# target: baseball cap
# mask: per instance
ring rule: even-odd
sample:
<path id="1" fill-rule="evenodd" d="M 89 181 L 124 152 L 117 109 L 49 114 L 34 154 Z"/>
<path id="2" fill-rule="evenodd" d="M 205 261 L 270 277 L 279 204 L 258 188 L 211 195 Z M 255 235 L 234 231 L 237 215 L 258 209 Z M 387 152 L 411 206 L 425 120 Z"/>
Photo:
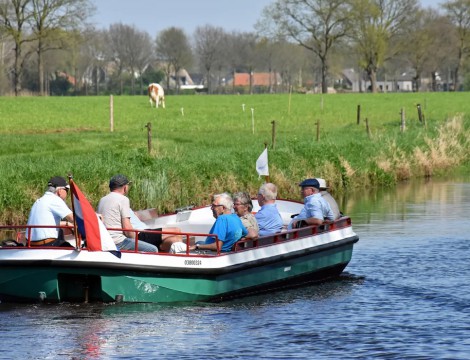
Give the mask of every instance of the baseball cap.
<path id="1" fill-rule="evenodd" d="M 110 179 L 109 186 L 110 189 L 115 189 L 131 183 L 126 176 L 121 174 L 117 174 Z"/>
<path id="2" fill-rule="evenodd" d="M 59 176 L 55 176 L 51 178 L 48 183 L 48 186 L 56 188 L 60 187 L 69 188 L 71 188 L 65 179 L 65 178 Z"/>
<path id="3" fill-rule="evenodd" d="M 304 187 L 313 187 L 319 189 L 320 187 L 319 181 L 317 179 L 313 178 L 309 179 L 306 179 L 299 184 L 299 186 Z"/>

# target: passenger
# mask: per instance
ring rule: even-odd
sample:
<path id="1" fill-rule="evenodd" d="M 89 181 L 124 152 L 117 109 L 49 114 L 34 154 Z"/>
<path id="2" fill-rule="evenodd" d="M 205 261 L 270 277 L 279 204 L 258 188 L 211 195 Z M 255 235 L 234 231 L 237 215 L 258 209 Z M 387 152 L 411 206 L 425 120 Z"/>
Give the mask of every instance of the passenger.
<path id="1" fill-rule="evenodd" d="M 259 228 L 259 236 L 264 236 L 271 235 L 277 233 L 281 231 L 283 226 L 283 221 L 281 216 L 276 206 L 275 202 L 277 195 L 277 188 L 274 184 L 270 183 L 264 183 L 260 188 L 257 196 L 259 204 L 261 208 L 255 215 Z"/>
<path id="2" fill-rule="evenodd" d="M 244 192 L 239 192 L 234 194 L 233 200 L 235 213 L 239 216 L 242 223 L 248 231 L 246 238 L 252 239 L 258 237 L 259 227 L 257 221 L 255 217 L 252 213 L 253 205 L 250 197 L 248 193 Z"/>
<path id="3" fill-rule="evenodd" d="M 334 221 L 334 215 L 329 204 L 321 195 L 319 190 L 320 186 L 318 179 L 307 179 L 298 184 L 301 188 L 302 195 L 304 198 L 304 207 L 298 215 L 292 219 L 289 225 L 289 229 L 298 227 L 301 220 L 307 225 L 320 225 L 326 220 Z"/>
<path id="4" fill-rule="evenodd" d="M 205 242 L 201 244 L 199 243 L 190 247 L 190 251 L 199 250 L 206 250 L 217 251 L 217 247 L 223 252 L 231 251 L 233 245 L 239 240 L 247 235 L 248 231 L 243 225 L 237 214 L 232 213 L 233 207 L 233 201 L 230 195 L 226 193 L 214 195 L 211 207 L 213 215 L 216 220 L 209 233 L 217 235 L 218 240 L 218 244 L 216 243 L 215 238 L 210 236 L 206 238 Z"/>
<path id="5" fill-rule="evenodd" d="M 176 242 L 181 242 L 182 240 L 181 235 L 166 234 L 143 232 L 139 232 L 138 239 L 157 246 L 158 250 L 165 252 L 169 252 L 172 244 Z M 131 208 L 131 215 L 130 219 L 132 227 L 137 230 L 147 230 L 162 231 L 162 228 L 157 228 L 151 229 L 143 222 L 139 219 L 135 212 Z M 176 227 L 165 228 L 165 231 L 175 233 L 181 233 L 181 229 Z"/>
<path id="6" fill-rule="evenodd" d="M 131 182 L 124 175 L 119 174 L 112 177 L 109 184 L 110 193 L 99 200 L 97 212 L 101 214 L 104 225 L 108 228 L 133 229 L 132 225 L 130 221 L 131 215 L 130 202 L 127 196 Z M 119 250 L 135 250 L 135 233 L 131 231 L 108 230 L 110 234 Z M 148 252 L 159 252 L 156 246 L 139 240 L 138 247 L 139 251 Z"/>
<path id="7" fill-rule="evenodd" d="M 334 216 L 334 220 L 336 220 L 340 218 L 342 214 L 341 213 L 339 209 L 339 207 L 336 201 L 328 191 L 328 188 L 325 180 L 321 178 L 317 178 L 318 181 L 320 186 L 319 191 L 320 189 L 320 193 L 325 200 L 329 203 L 330 207 L 333 212 Z"/>
<path id="8" fill-rule="evenodd" d="M 59 176 L 55 176 L 49 180 L 46 191 L 42 197 L 36 200 L 31 209 L 28 219 L 27 225 L 49 225 L 53 227 L 49 228 L 31 228 L 31 246 L 70 246 L 60 235 L 61 231 L 54 226 L 72 226 L 74 219 L 72 212 L 65 202 L 70 187 L 65 179 Z M 29 230 L 26 230 L 26 237 L 28 237 Z M 61 221 L 63 219 L 66 221 Z"/>

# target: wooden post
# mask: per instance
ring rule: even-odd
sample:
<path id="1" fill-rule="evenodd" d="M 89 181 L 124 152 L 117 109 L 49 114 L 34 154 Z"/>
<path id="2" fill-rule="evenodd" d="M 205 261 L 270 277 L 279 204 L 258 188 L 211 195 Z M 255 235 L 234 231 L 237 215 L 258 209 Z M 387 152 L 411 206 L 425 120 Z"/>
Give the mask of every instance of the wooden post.
<path id="1" fill-rule="evenodd" d="M 371 136 L 369 125 L 368 118 L 366 118 L 365 121 L 366 125 L 366 129 L 369 140 Z"/>
<path id="2" fill-rule="evenodd" d="M 275 120 L 274 120 L 271 122 L 272 126 L 272 148 L 274 151 L 275 146 L 276 134 L 276 127 Z"/>
<path id="3" fill-rule="evenodd" d="M 290 85 L 289 89 L 289 93 L 288 108 L 288 115 L 290 115 L 291 101 L 292 89 L 292 85 Z"/>
<path id="4" fill-rule="evenodd" d="M 404 132 L 406 128 L 405 117 L 405 109 L 403 108 L 402 107 L 400 112 L 401 118 L 401 127 L 400 125 L 401 132 Z"/>
<path id="5" fill-rule="evenodd" d="M 152 148 L 152 139 L 151 128 L 151 124 L 149 121 L 145 127 L 147 128 L 148 146 L 148 152 L 150 155 Z"/>
<path id="6" fill-rule="evenodd" d="M 418 118 L 420 122 L 423 122 L 423 118 L 421 106 L 420 104 L 417 104 Z"/>
<path id="7" fill-rule="evenodd" d="M 110 131 L 113 132 L 114 130 L 114 117 L 113 100 L 113 95 L 110 95 Z"/>
<path id="8" fill-rule="evenodd" d="M 359 105 L 357 105 L 357 125 L 361 124 L 360 123 L 360 118 L 361 106 Z"/>
<path id="9" fill-rule="evenodd" d="M 319 141 L 320 137 L 320 120 L 317 120 L 316 124 L 315 122 L 316 126 L 316 141 Z"/>

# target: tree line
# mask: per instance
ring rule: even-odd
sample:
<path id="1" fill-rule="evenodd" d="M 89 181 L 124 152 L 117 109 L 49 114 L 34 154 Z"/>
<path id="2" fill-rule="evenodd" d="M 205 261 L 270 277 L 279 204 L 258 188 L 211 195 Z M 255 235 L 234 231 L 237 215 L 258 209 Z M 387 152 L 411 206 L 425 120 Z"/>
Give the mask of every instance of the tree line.
<path id="1" fill-rule="evenodd" d="M 199 74 L 207 92 L 217 93 L 249 91 L 281 92 L 294 88 L 307 90 L 317 85 L 324 94 L 337 82 L 344 67 L 356 69 L 368 79 L 372 93 L 378 91 L 378 78 L 392 79 L 405 70 L 411 69 L 413 76 L 413 90 L 420 91 L 423 77 L 432 78 L 430 90 L 438 90 L 439 77 L 455 90 L 468 89 L 470 82 L 467 61 L 470 49 L 470 0 L 449 0 L 440 4 L 438 9 L 421 7 L 417 0 L 276 0 L 266 7 L 252 32 L 228 32 L 222 28 L 210 25 L 201 25 L 190 35 L 177 25 L 163 30 L 153 37 L 147 32 L 123 23 L 114 23 L 106 29 L 98 29 L 89 22 L 96 10 L 90 0 L 0 0 L 0 94 L 40 94 L 143 94 L 149 82 L 161 82 L 167 90 L 179 93 L 185 81 L 184 70 L 194 74 Z M 256 89 L 252 79 L 255 72 L 278 74 L 264 89 Z M 249 89 L 236 88 L 234 83 L 235 73 L 250 73 Z"/>

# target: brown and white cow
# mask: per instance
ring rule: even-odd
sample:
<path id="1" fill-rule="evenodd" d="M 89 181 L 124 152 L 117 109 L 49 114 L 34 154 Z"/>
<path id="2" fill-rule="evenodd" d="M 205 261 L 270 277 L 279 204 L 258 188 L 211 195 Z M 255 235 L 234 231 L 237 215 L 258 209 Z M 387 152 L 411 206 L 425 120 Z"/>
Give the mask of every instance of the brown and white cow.
<path id="1" fill-rule="evenodd" d="M 150 83 L 148 87 L 149 100 L 152 108 L 153 104 L 154 103 L 155 103 L 155 107 L 158 108 L 160 103 L 162 104 L 162 108 L 165 108 L 165 102 L 164 91 L 162 87 L 162 86 L 157 83 Z"/>

